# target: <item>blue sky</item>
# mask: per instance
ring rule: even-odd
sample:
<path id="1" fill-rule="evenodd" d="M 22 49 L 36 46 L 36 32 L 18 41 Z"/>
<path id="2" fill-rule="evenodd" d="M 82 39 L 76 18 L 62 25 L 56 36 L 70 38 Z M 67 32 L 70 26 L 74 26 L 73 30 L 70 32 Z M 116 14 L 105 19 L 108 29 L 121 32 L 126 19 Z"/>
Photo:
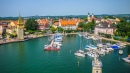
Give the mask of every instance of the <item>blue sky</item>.
<path id="1" fill-rule="evenodd" d="M 19 15 L 19 11 L 20 12 L 22 16 L 26 16 L 39 15 L 44 16 L 49 15 L 53 16 L 60 15 L 87 15 L 88 11 L 89 13 L 100 14 L 130 14 L 130 0 L 0 0 L 0 17 L 9 16 L 14 16 L 14 17 Z"/>

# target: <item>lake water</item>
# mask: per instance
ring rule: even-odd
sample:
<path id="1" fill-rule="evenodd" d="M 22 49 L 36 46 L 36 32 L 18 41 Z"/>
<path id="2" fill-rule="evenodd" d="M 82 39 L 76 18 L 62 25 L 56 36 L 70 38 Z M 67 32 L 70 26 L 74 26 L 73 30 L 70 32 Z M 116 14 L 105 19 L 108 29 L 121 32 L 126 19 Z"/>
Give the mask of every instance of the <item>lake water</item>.
<path id="1" fill-rule="evenodd" d="M 44 45 L 47 44 L 48 41 L 48 37 L 44 37 L 30 40 L 25 42 L 11 43 L 10 44 L 0 45 L 0 73 L 92 73 L 92 60 L 94 59 L 88 56 L 87 56 L 84 58 L 75 56 L 74 53 L 76 50 L 81 49 L 83 50 L 86 44 L 95 44 L 99 42 L 91 40 L 86 40 L 85 38 L 77 36 L 78 35 L 75 35 L 71 36 L 65 36 L 63 41 L 62 44 L 64 46 L 62 46 L 60 51 L 44 51 Z M 125 57 L 129 54 L 130 54 L 130 46 L 126 46 L 123 50 L 124 51 L 123 55 L 120 56 L 118 53 L 118 50 L 115 50 L 112 52 L 103 56 L 100 56 L 100 58 L 103 64 L 102 71 L 104 73 L 130 73 L 130 64 L 124 62 L 124 61 L 120 58 Z M 78 60 L 79 62 L 79 67 L 78 64 Z"/>

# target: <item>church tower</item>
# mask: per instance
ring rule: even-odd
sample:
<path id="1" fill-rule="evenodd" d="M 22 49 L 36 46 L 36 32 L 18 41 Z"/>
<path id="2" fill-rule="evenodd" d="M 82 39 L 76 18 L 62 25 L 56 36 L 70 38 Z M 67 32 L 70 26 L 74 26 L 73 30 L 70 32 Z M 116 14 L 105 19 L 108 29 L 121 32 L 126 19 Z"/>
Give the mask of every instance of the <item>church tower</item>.
<path id="1" fill-rule="evenodd" d="M 94 14 L 92 14 L 92 18 L 94 19 Z"/>
<path id="2" fill-rule="evenodd" d="M 18 40 L 24 40 L 24 26 L 21 16 L 19 15 L 17 27 L 17 34 Z"/>
<path id="3" fill-rule="evenodd" d="M 88 22 L 90 19 L 90 13 L 88 13 Z"/>
<path id="4" fill-rule="evenodd" d="M 96 53 L 94 56 L 94 60 L 92 62 L 92 73 L 102 73 L 102 62 L 98 60 Z"/>

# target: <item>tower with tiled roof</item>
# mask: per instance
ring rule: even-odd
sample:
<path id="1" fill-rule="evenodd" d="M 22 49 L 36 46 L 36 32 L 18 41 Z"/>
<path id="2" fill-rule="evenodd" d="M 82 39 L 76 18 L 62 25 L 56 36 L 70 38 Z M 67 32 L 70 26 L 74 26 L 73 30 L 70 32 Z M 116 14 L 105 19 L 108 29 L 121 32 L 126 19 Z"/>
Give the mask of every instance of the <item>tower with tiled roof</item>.
<path id="1" fill-rule="evenodd" d="M 18 40 L 24 40 L 24 24 L 20 15 L 19 15 L 17 27 L 17 34 Z"/>

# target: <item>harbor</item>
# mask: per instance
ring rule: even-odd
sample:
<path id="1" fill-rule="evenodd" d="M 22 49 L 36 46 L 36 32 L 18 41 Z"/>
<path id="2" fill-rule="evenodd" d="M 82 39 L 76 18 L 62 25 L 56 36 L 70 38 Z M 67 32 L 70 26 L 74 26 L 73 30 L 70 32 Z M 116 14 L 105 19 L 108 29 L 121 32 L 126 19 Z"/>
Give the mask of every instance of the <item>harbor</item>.
<path id="1" fill-rule="evenodd" d="M 44 48 L 44 44 L 45 46 L 48 42 L 48 39 L 50 39 L 50 37 L 44 37 L 38 38 L 23 42 L 6 44 L 4 45 L 0 45 L 0 59 L 1 57 L 0 64 L 0 73 L 34 73 L 38 72 L 45 73 L 73 73 L 92 73 L 92 65 L 93 57 L 91 57 L 87 55 L 84 56 L 86 57 L 79 57 L 74 54 L 76 51 L 81 49 L 82 50 L 86 51 L 85 48 L 86 44 L 90 44 L 95 45 L 99 42 L 94 40 L 90 39 L 89 40 L 83 37 L 79 37 L 78 35 L 72 35 L 70 36 L 64 36 L 63 41 L 62 43 L 61 41 L 62 46 L 59 51 L 45 51 Z M 115 50 L 107 54 L 99 56 L 99 58 L 102 62 L 102 73 L 129 73 L 130 64 L 123 61 L 122 58 L 127 57 L 130 52 L 130 46 L 127 46 L 123 48 L 122 47 L 123 53 L 124 54 L 120 55 L 118 50 Z M 102 41 L 102 43 L 108 43 L 108 41 Z M 81 43 L 80 45 L 80 41 L 81 39 Z M 13 47 L 14 46 L 16 47 Z"/>

